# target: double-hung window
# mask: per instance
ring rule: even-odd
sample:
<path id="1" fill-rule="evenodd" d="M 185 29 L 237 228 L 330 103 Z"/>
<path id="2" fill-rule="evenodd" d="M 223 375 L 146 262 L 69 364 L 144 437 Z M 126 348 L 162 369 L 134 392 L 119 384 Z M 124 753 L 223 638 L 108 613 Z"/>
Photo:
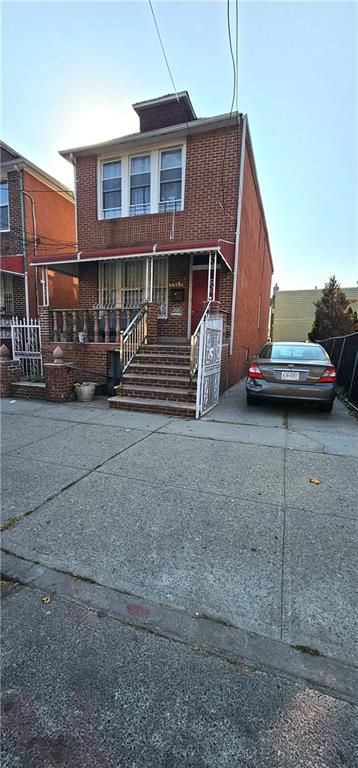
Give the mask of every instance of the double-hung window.
<path id="1" fill-rule="evenodd" d="M 130 202 L 129 211 L 130 215 L 138 215 L 150 213 L 151 206 L 150 203 L 150 186 L 151 182 L 150 163 L 150 155 L 144 155 L 142 156 L 132 157 L 130 161 Z"/>
<path id="2" fill-rule="evenodd" d="M 103 217 L 106 219 L 120 217 L 122 208 L 121 172 L 121 160 L 115 160 L 117 161 L 104 162 L 102 166 L 102 201 Z"/>
<path id="3" fill-rule="evenodd" d="M 171 150 L 163 150 L 160 155 L 160 189 L 159 210 L 160 212 L 181 210 L 182 206 L 182 150 L 179 148 Z"/>
<path id="4" fill-rule="evenodd" d="M 13 314 L 14 310 L 13 293 L 13 286 L 12 275 L 8 273 L 1 272 L 0 277 L 0 311 L 6 314 Z"/>
<path id="5" fill-rule="evenodd" d="M 1 181 L 0 188 L 0 231 L 5 231 L 9 229 L 9 211 L 8 188 L 8 184 L 7 180 L 3 180 L 5 181 Z"/>

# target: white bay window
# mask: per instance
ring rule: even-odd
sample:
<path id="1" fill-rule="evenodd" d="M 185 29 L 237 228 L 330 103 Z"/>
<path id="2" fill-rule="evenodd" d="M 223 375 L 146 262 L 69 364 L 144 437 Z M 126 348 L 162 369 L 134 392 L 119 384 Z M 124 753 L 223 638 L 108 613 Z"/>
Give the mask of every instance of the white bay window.
<path id="1" fill-rule="evenodd" d="M 124 153 L 119 157 L 98 160 L 98 219 L 106 219 L 184 210 L 184 179 L 186 148 L 184 144 L 176 147 L 160 147 L 139 155 L 132 155 Z"/>

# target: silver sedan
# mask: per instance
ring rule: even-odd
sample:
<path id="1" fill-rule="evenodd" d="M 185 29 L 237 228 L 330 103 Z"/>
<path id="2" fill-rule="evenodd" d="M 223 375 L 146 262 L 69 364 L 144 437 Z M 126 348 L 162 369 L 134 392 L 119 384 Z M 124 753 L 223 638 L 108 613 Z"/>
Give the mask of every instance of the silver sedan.
<path id="1" fill-rule="evenodd" d="M 321 411 L 332 412 L 335 393 L 336 371 L 328 355 L 321 345 L 312 343 L 281 342 L 268 342 L 254 358 L 249 368 L 246 384 L 247 404 L 254 405 L 266 399 L 309 401 L 316 402 Z"/>

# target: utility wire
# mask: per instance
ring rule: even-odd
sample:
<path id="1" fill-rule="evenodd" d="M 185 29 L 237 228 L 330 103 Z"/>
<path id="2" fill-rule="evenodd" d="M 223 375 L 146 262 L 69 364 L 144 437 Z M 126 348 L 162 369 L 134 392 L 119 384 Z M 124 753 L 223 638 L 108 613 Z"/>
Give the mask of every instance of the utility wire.
<path id="1" fill-rule="evenodd" d="M 233 73 L 233 86 L 232 97 L 229 116 L 227 124 L 223 156 L 221 179 L 221 199 L 220 206 L 225 216 L 226 215 L 225 204 L 225 170 L 229 133 L 231 126 L 232 114 L 234 109 L 235 101 L 237 106 L 238 102 L 238 0 L 235 0 L 235 33 L 236 37 L 235 42 L 235 48 L 236 62 L 235 60 L 231 30 L 230 7 L 230 0 L 227 0 L 226 8 L 227 12 L 227 28 L 229 43 L 230 54 L 232 63 Z"/>
<path id="2" fill-rule="evenodd" d="M 163 42 L 154 10 L 151 0 L 148 0 L 151 12 L 153 18 L 157 33 L 160 44 L 163 54 L 168 71 L 174 90 L 176 97 L 178 103 L 181 108 L 184 120 L 186 124 L 189 136 L 191 137 L 191 132 L 185 114 L 183 106 L 179 98 L 177 89 L 174 80 L 170 67 L 164 46 Z"/>

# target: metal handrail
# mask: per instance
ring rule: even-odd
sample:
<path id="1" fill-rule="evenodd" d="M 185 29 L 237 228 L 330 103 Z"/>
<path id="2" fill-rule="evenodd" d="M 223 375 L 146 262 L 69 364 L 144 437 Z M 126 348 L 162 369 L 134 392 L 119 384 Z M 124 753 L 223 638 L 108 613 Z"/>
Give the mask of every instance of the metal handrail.
<path id="1" fill-rule="evenodd" d="M 124 372 L 142 344 L 147 341 L 148 329 L 148 307 L 145 303 L 123 333 L 121 331 L 120 342 L 120 348 L 122 373 Z"/>
<path id="2" fill-rule="evenodd" d="M 190 368 L 190 376 L 191 380 L 195 375 L 198 367 L 198 340 L 201 329 L 205 319 L 208 313 L 213 300 L 209 299 L 207 303 L 202 316 L 194 332 L 191 336 Z"/>

